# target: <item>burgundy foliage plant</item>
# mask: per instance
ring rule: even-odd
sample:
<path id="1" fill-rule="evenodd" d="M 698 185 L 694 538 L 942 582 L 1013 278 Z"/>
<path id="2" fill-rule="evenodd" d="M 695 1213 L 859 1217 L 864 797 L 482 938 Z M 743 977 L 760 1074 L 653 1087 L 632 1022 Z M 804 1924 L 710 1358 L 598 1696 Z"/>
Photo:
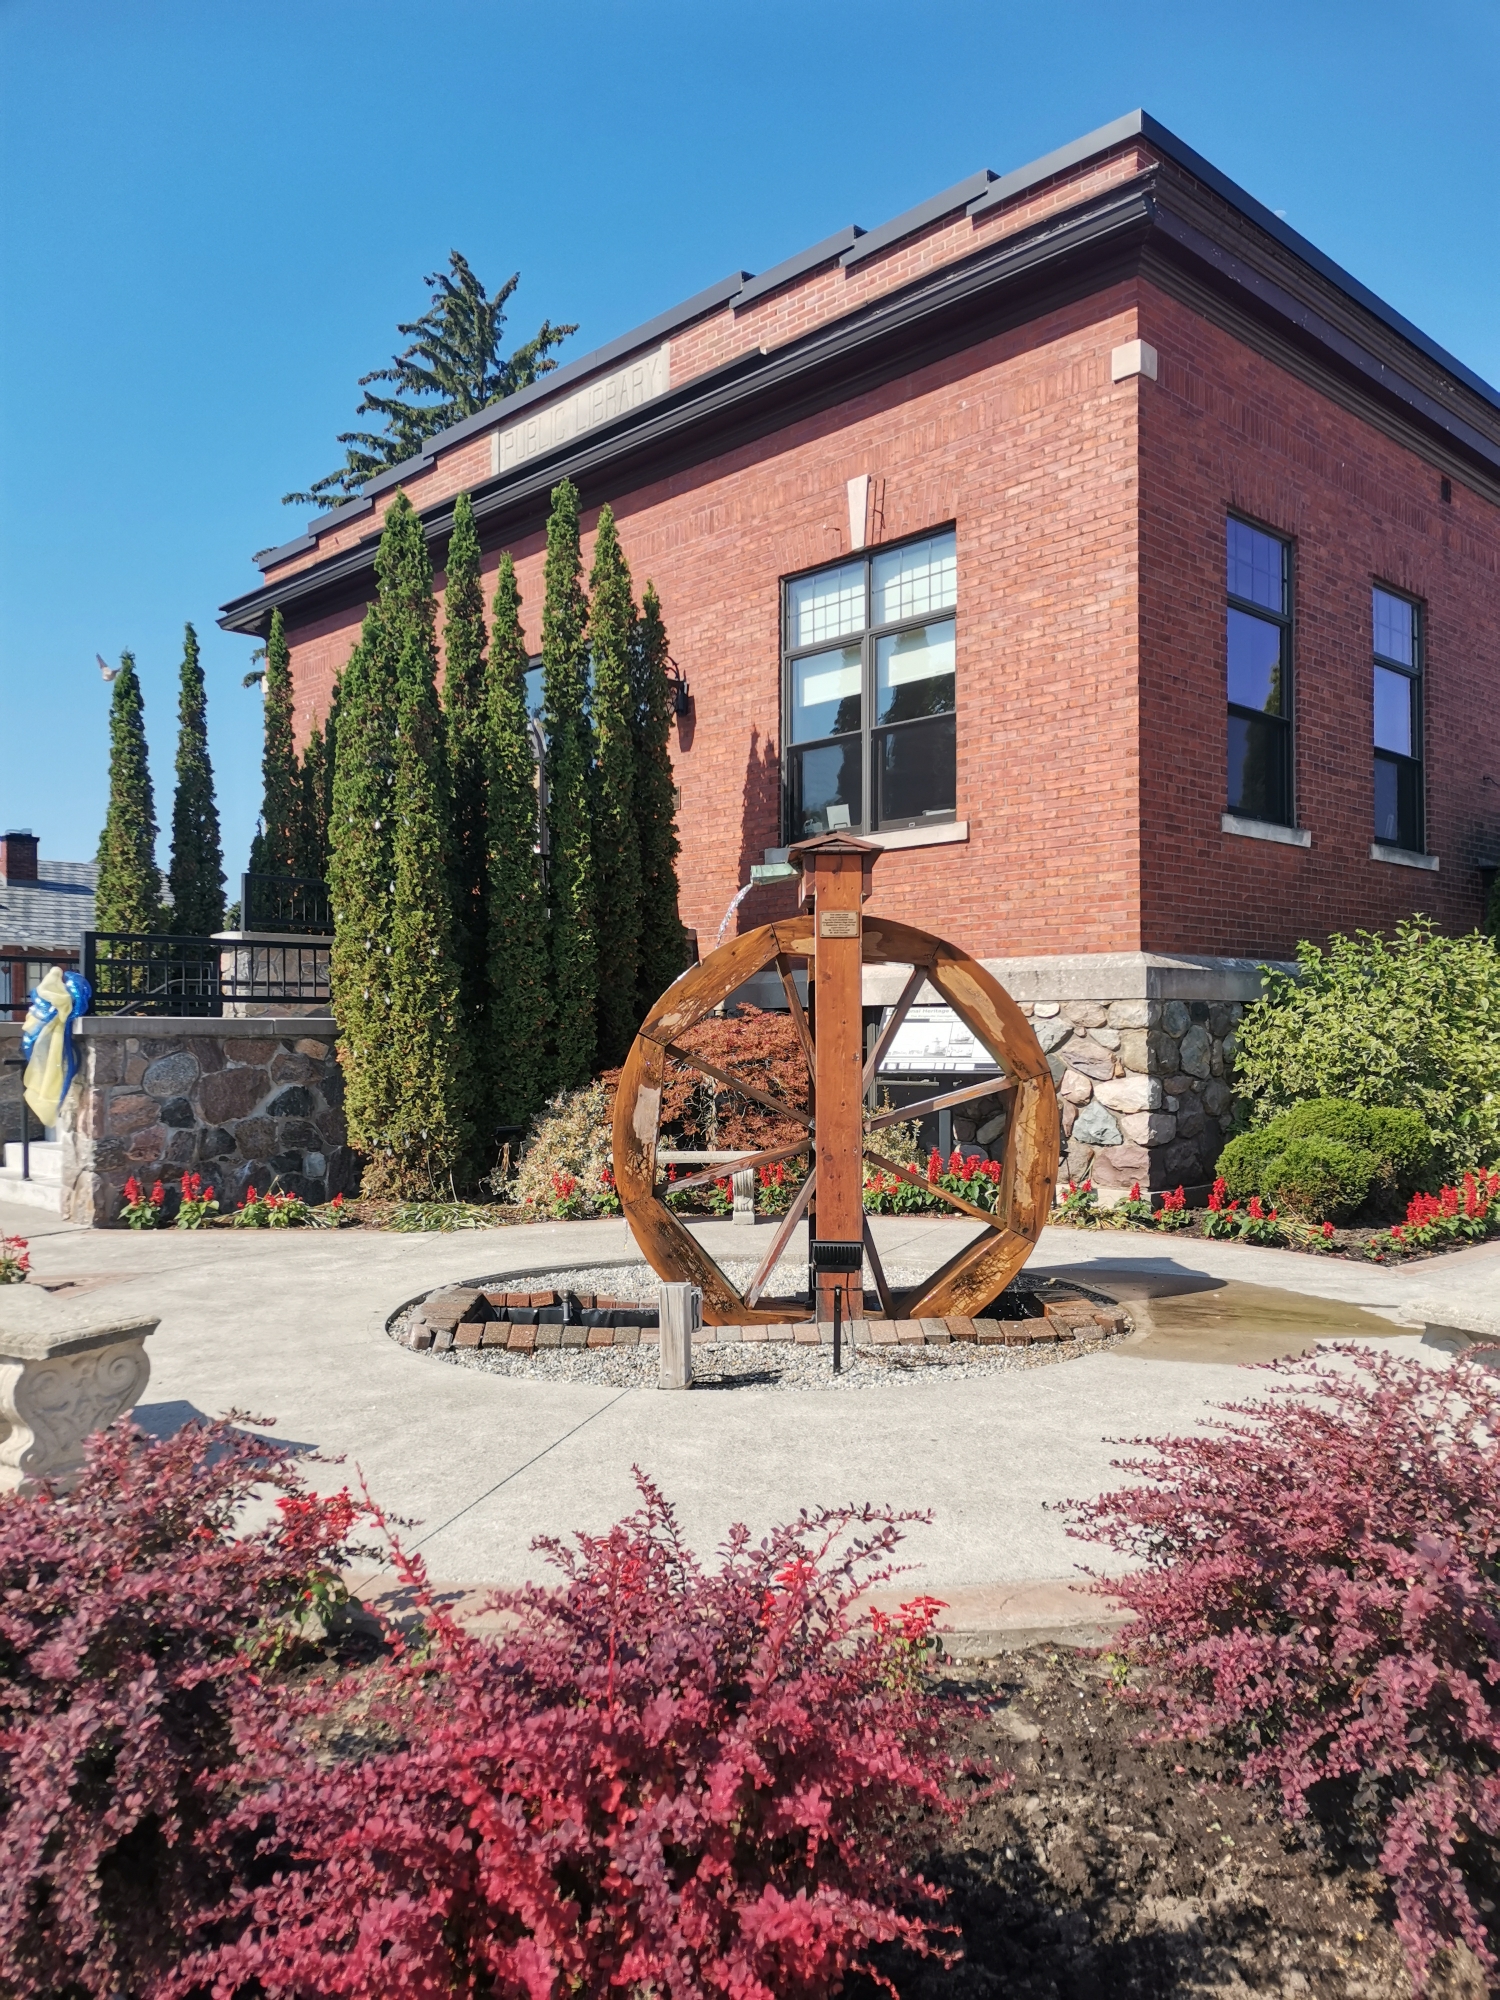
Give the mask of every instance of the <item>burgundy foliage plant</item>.
<path id="1" fill-rule="evenodd" d="M 239 1727 L 259 1688 L 257 1669 L 283 1652 L 307 1611 L 332 1593 L 357 1509 L 345 1494 L 326 1501 L 309 1495 L 287 1454 L 227 1422 L 189 1426 L 160 1443 L 124 1423 L 93 1439 L 86 1468 L 71 1494 L 8 1498 L 0 1515 L 0 1991 L 22 1995 L 136 1996 L 155 1992 L 184 1931 L 228 1883 L 216 1830 L 223 1777 L 237 1765 Z M 267 1489 L 281 1496 L 271 1524 L 238 1534 L 245 1505 Z"/>
<path id="2" fill-rule="evenodd" d="M 1106 1545 L 1139 1567 L 1100 1584 L 1136 1614 L 1120 1643 L 1140 1666 L 1173 1734 L 1226 1739 L 1237 1751 L 1245 1780 L 1273 1785 L 1293 1821 L 1316 1821 L 1374 1852 L 1394 1898 L 1398 1933 L 1418 1992 L 1439 1949 L 1463 1939 L 1494 1981 L 1500 1969 L 1484 1919 L 1497 1899 L 1500 1787 L 1500 1384 L 1472 1360 L 1442 1368 L 1349 1347 L 1328 1361 L 1273 1363 L 1279 1381 L 1271 1398 L 1226 1407 L 1230 1419 L 1203 1436 L 1145 1441 L 1154 1455 L 1120 1462 L 1142 1482 L 1076 1507 L 1074 1533 Z"/>
<path id="3" fill-rule="evenodd" d="M 898 1629 L 855 1626 L 860 1588 L 887 1575 L 900 1517 L 868 1509 L 808 1515 L 757 1544 L 734 1529 L 715 1568 L 702 1568 L 684 1544 L 669 1504 L 642 1478 L 640 1511 L 605 1534 L 542 1544 L 561 1573 L 560 1589 L 528 1588 L 494 1600 L 510 1627 L 499 1643 L 468 1635 L 431 1596 L 419 1564 L 398 1554 L 395 1566 L 425 1612 L 424 1645 L 398 1656 L 360 1710 L 370 1749 L 334 1762 L 310 1749 L 327 1720 L 327 1693 L 262 1735 L 255 1748 L 258 1789 L 239 1809 L 242 1832 L 262 1838 L 262 1879 L 242 1883 L 217 1917 L 227 1941 L 183 1965 L 174 1992 L 280 2000 L 293 1996 L 564 1995 L 742 1996 L 742 2000 L 828 1995 L 882 1943 L 941 1950 L 933 1922 L 940 1896 L 913 1868 L 925 1836 L 955 1814 L 942 1718 L 912 1667 L 911 1619 L 931 1621 L 919 1604 Z M 263 1832 L 266 1800 L 274 1800 L 275 1828 Z"/>

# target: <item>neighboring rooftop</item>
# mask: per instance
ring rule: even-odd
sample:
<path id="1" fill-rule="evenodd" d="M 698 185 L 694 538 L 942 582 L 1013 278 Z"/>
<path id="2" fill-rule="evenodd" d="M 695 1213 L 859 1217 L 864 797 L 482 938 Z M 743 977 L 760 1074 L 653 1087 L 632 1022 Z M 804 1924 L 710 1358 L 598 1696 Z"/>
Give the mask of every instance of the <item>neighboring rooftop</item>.
<path id="1" fill-rule="evenodd" d="M 93 862 L 53 861 L 39 858 L 37 838 L 28 830 L 12 830 L 0 835 L 0 950 L 13 951 L 18 947 L 40 950 L 81 950 L 84 932 L 93 927 L 97 868 Z"/>

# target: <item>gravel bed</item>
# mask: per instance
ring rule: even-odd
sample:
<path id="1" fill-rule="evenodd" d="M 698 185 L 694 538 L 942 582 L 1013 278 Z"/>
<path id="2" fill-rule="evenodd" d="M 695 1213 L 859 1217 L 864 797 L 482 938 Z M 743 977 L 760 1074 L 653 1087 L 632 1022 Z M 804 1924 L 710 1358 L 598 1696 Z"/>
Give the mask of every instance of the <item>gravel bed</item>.
<path id="1" fill-rule="evenodd" d="M 773 1343 L 696 1345 L 693 1354 L 694 1390 L 836 1391 L 895 1390 L 923 1381 L 966 1379 L 1063 1364 L 1119 1344 L 1117 1337 L 1019 1347 L 979 1347 L 958 1341 L 948 1346 L 860 1348 L 856 1356 L 845 1348 L 841 1375 L 832 1374 L 832 1347 Z M 654 1342 L 636 1347 L 540 1350 L 529 1355 L 498 1349 L 454 1349 L 416 1354 L 413 1359 L 514 1377 L 606 1387 L 656 1389 L 659 1352 Z"/>
<path id="2" fill-rule="evenodd" d="M 923 1380 L 971 1378 L 1059 1365 L 1117 1344 L 1117 1338 L 1104 1337 L 1019 1347 L 947 1345 L 844 1348 L 842 1373 L 833 1375 L 831 1347 L 779 1342 L 694 1343 L 694 1387 L 700 1390 L 757 1389 L 787 1391 L 898 1389 Z M 635 1347 L 547 1348 L 528 1354 L 498 1348 L 429 1350 L 414 1358 L 505 1376 L 613 1388 L 656 1388 L 659 1349 L 653 1340 Z M 654 1306 L 661 1282 L 644 1262 L 607 1266 L 565 1266 L 551 1271 L 505 1274 L 469 1281 L 479 1286 L 506 1283 L 531 1291 L 586 1292 Z M 720 1265 L 733 1283 L 743 1288 L 758 1269 L 758 1259 L 727 1258 Z M 917 1284 L 928 1274 L 925 1266 L 887 1265 L 888 1281 L 897 1288 Z M 399 1339 L 407 1313 L 395 1316 L 389 1329 Z M 1023 1271 L 1017 1289 L 1046 1289 L 1046 1279 L 1028 1287 Z"/>

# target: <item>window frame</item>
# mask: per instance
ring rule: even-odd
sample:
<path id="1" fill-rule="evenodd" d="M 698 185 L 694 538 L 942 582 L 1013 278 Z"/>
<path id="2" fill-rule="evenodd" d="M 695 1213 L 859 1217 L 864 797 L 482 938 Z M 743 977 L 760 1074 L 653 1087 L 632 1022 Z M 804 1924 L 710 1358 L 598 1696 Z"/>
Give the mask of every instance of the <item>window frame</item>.
<path id="1" fill-rule="evenodd" d="M 1297 828 L 1295 697 L 1295 643 L 1296 575 L 1294 537 L 1233 507 L 1225 509 L 1222 549 L 1224 564 L 1224 682 L 1227 715 L 1277 724 L 1281 731 L 1286 818 L 1265 823 Z M 1276 716 L 1229 700 L 1228 615 L 1232 610 L 1281 627 L 1282 713 Z M 1277 614 L 1250 599 L 1238 595 L 1229 589 L 1227 528 L 1233 521 L 1277 543 L 1282 551 L 1282 612 Z M 1226 811 L 1248 818 L 1263 818 L 1229 802 L 1228 730 L 1226 721 Z"/>
<path id="2" fill-rule="evenodd" d="M 861 815 L 845 831 L 855 838 L 957 822 L 958 614 L 956 521 L 950 519 L 888 542 L 869 545 L 783 576 L 780 581 L 781 783 L 781 819 L 784 841 L 814 837 L 797 832 L 794 822 L 796 799 L 796 761 L 803 752 L 860 741 Z M 946 717 L 922 716 L 891 724 L 875 721 L 878 644 L 887 637 L 950 621 L 954 629 L 954 705 Z M 942 811 L 876 821 L 877 763 L 881 741 L 891 734 L 944 720 L 951 721 L 954 733 L 954 804 Z M 955 595 L 952 607 L 877 625 L 872 622 L 874 565 L 878 559 L 945 535 L 954 537 Z M 857 644 L 861 654 L 861 720 L 860 729 L 794 742 L 791 732 L 796 662 Z M 858 632 L 801 645 L 792 646 L 791 594 L 794 586 L 812 577 L 857 564 L 863 567 L 862 625 Z"/>
<path id="3" fill-rule="evenodd" d="M 1398 838 L 1391 841 L 1377 830 L 1371 836 L 1380 845 L 1415 854 L 1426 854 L 1425 719 L 1426 625 L 1424 600 L 1372 576 L 1369 618 L 1372 716 L 1371 727 L 1372 821 L 1375 825 L 1373 787 L 1374 767 L 1382 762 L 1414 772 L 1415 798 L 1415 841 L 1411 845 Z M 1412 685 L 1411 711 L 1413 751 L 1409 757 L 1380 747 L 1374 743 L 1374 672 L 1377 667 L 1403 675 Z M 1379 652 L 1376 647 L 1374 594 L 1378 591 L 1409 606 L 1412 613 L 1412 665 L 1401 662 Z"/>

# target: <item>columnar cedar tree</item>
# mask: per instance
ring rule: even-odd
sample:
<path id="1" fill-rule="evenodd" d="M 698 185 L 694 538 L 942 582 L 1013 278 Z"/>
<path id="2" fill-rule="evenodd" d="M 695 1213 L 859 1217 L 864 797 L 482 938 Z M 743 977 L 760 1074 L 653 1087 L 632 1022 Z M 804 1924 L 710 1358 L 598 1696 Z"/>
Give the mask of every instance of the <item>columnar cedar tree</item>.
<path id="1" fill-rule="evenodd" d="M 264 682 L 263 802 L 260 828 L 252 842 L 250 866 L 253 872 L 287 876 L 294 872 L 301 816 L 301 779 L 293 732 L 293 699 L 289 649 L 280 608 L 273 611 L 267 646 Z"/>
<path id="2" fill-rule="evenodd" d="M 220 828 L 206 728 L 206 691 L 194 626 L 186 624 L 180 676 L 179 724 L 169 872 L 172 929 L 179 935 L 204 936 L 224 927 L 224 881 Z"/>
<path id="3" fill-rule="evenodd" d="M 595 758 L 592 799 L 598 986 L 598 1059 L 604 1067 L 623 1063 L 638 1025 L 637 1001 L 641 888 L 641 858 L 635 794 L 635 698 L 632 673 L 633 633 L 636 618 L 628 568 L 620 544 L 612 509 L 606 504 L 600 512 L 589 589 L 589 625 Z"/>
<path id="4" fill-rule="evenodd" d="M 591 728 L 588 713 L 587 660 L 587 607 L 582 586 L 578 492 L 566 478 L 553 490 L 544 574 L 543 641 L 544 728 L 547 741 L 547 886 L 550 911 L 554 1087 L 580 1088 L 591 1077 L 596 1053 L 597 954 L 590 807 Z"/>
<path id="5" fill-rule="evenodd" d="M 155 859 L 157 827 L 144 728 L 143 701 L 133 655 L 126 650 L 113 683 L 110 717 L 109 801 L 98 852 L 98 870 L 95 894 L 95 927 L 102 932 L 152 933 L 161 926 L 160 881 Z"/>
<path id="6" fill-rule="evenodd" d="M 398 735 L 394 795 L 394 895 L 390 906 L 391 986 L 387 1058 L 393 1064 L 395 1117 L 375 1166 L 389 1191 L 407 1198 L 453 1197 L 472 1169 L 472 1024 L 462 1008 L 455 944 L 450 853 L 452 798 L 443 720 L 436 688 L 436 660 L 431 629 L 409 624 L 398 665 Z M 407 508 L 404 532 L 421 537 L 420 522 Z"/>
<path id="7" fill-rule="evenodd" d="M 331 987 L 350 1145 L 371 1159 L 393 1123 L 392 1068 L 388 1058 L 391 971 L 390 908 L 394 874 L 393 852 L 397 703 L 395 663 L 383 630 L 377 604 L 366 612 L 361 639 L 341 675 L 329 836 L 329 885 L 334 917 Z"/>
<path id="8" fill-rule="evenodd" d="M 488 1012 L 481 1045 L 487 1096 L 479 1139 L 488 1141 L 496 1126 L 524 1126 L 545 1100 L 549 1088 L 550 968 L 547 912 L 539 848 L 538 772 L 527 707 L 525 675 L 529 664 L 520 618 L 520 596 L 513 563 L 508 553 L 502 557 L 494 600 L 485 684 L 488 961 Z"/>
<path id="9" fill-rule="evenodd" d="M 675 781 L 670 751 L 673 698 L 667 675 L 668 649 L 659 598 L 648 581 L 635 631 L 634 653 L 636 732 L 635 808 L 639 830 L 641 882 L 638 1015 L 641 1019 L 687 964 L 686 936 L 680 919 L 677 863 L 680 847 L 676 829 Z"/>
<path id="10" fill-rule="evenodd" d="M 333 725 L 330 713 L 328 730 L 315 723 L 302 756 L 299 778 L 299 801 L 298 836 L 294 859 L 294 874 L 311 881 L 326 881 L 328 869 L 328 835 L 333 756 Z"/>
<path id="11" fill-rule="evenodd" d="M 476 1043 L 483 1026 L 487 958 L 485 704 L 485 632 L 480 575 L 480 547 L 469 495 L 459 495 L 448 550 L 445 595 L 443 699 L 453 796 L 451 858 L 454 876 L 455 949 L 461 974 L 463 1007 Z"/>

